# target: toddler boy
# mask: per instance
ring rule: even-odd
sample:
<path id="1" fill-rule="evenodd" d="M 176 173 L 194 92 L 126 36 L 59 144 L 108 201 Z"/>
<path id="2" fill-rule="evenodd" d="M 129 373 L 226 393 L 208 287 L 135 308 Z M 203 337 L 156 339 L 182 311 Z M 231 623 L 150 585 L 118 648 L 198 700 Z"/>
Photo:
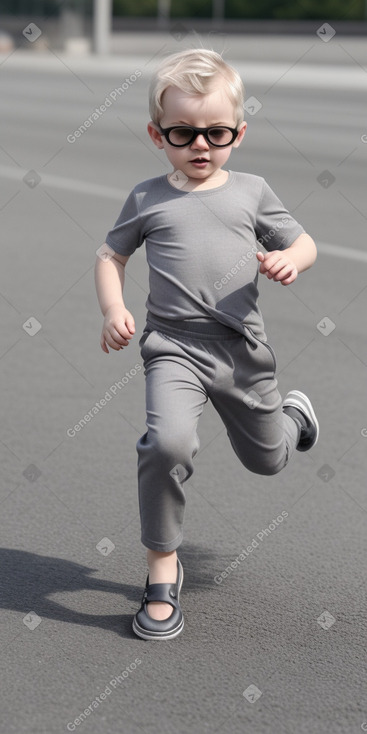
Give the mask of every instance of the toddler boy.
<path id="1" fill-rule="evenodd" d="M 130 193 L 115 224 L 105 240 L 115 253 L 107 262 L 96 258 L 96 288 L 104 320 L 100 345 L 106 353 L 126 347 L 135 332 L 134 318 L 123 302 L 124 269 L 129 258 L 145 240 L 149 274 L 146 326 L 139 343 L 146 374 L 147 430 L 137 443 L 141 539 L 147 550 L 148 576 L 141 606 L 133 621 L 134 632 L 144 639 L 170 639 L 181 633 L 184 623 L 179 597 L 184 573 L 176 552 L 182 541 L 185 502 L 184 483 L 193 474 L 193 459 L 199 448 L 197 425 L 205 403 L 210 399 L 224 423 L 231 445 L 242 464 L 255 474 L 272 475 L 284 468 L 295 450 L 308 451 L 318 440 L 319 426 L 309 399 L 301 391 L 291 390 L 283 402 L 277 388 L 275 356 L 272 347 L 267 343 L 262 316 L 258 306 L 257 272 L 288 286 L 317 259 L 314 241 L 286 209 L 262 177 L 224 169 L 232 149 L 240 145 L 247 126 L 243 119 L 244 89 L 239 74 L 215 52 L 202 49 L 190 49 L 164 59 L 151 81 L 149 134 L 154 144 L 165 153 L 174 171 L 138 184 Z M 267 253 L 258 252 L 257 241 L 263 242 Z"/>

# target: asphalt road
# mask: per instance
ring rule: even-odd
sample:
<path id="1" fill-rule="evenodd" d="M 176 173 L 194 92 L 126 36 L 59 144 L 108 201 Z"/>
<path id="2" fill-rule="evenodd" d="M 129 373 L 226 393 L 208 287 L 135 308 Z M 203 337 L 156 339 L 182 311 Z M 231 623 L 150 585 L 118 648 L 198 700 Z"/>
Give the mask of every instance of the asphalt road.
<path id="1" fill-rule="evenodd" d="M 235 456 L 215 410 L 208 404 L 199 425 L 201 447 L 187 491 L 185 538 L 179 552 L 186 573 L 181 599 L 185 617 L 184 634 L 169 643 L 141 642 L 130 629 L 146 577 L 145 551 L 140 544 L 135 443 L 145 429 L 144 386 L 138 340 L 144 326 L 148 277 L 143 248 L 129 260 L 125 299 L 136 320 L 137 334 L 127 349 L 106 356 L 98 345 L 102 320 L 94 289 L 94 254 L 117 217 L 126 194 L 139 181 L 168 171 L 166 161 L 147 139 L 147 84 L 155 61 L 139 47 L 137 55 L 97 62 L 16 52 L 0 66 L 2 111 L 0 161 L 2 256 L 0 269 L 2 417 L 0 429 L 1 475 L 1 606 L 0 646 L 2 673 L 1 731 L 7 734 L 122 731 L 126 734 L 228 732 L 232 734 L 327 734 L 349 734 L 367 730 L 366 648 L 366 380 L 367 350 L 365 332 L 367 284 L 365 167 L 366 163 L 365 70 L 358 63 L 325 68 L 314 63 L 310 47 L 307 66 L 288 59 L 269 65 L 237 59 L 249 96 L 257 98 L 244 143 L 232 156 L 229 168 L 263 175 L 320 246 L 317 264 L 289 288 L 261 280 L 261 304 L 268 336 L 277 353 L 279 390 L 302 389 L 311 396 L 320 420 L 321 439 L 310 454 L 297 454 L 288 468 L 276 477 L 259 477 L 244 470 Z M 74 133 L 106 98 L 113 101 L 78 138 Z M 83 425 L 83 416 L 98 404 L 91 420 Z M 353 40 L 343 39 L 344 47 L 353 55 Z M 128 78 L 123 94 L 111 94 Z"/>

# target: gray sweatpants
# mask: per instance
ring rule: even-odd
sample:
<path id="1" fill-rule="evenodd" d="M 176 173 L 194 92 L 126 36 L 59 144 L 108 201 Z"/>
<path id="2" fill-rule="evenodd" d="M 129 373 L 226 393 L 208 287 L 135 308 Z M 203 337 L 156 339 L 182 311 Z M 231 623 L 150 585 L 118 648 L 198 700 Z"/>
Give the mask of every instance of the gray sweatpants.
<path id="1" fill-rule="evenodd" d="M 217 322 L 195 323 L 165 321 L 154 317 L 154 322 L 148 320 L 139 344 L 145 369 L 146 389 L 147 432 L 137 441 L 139 499 L 142 543 L 150 549 L 167 552 L 176 549 L 182 541 L 185 504 L 184 482 L 193 474 L 193 459 L 199 448 L 197 425 L 205 403 L 210 399 L 225 425 L 230 442 L 238 458 L 247 469 L 258 474 L 271 475 L 280 471 L 287 463 L 298 443 L 300 429 L 292 418 L 282 412 L 282 400 L 277 388 L 275 357 L 271 346 L 259 340 L 247 327 L 244 334 Z"/>

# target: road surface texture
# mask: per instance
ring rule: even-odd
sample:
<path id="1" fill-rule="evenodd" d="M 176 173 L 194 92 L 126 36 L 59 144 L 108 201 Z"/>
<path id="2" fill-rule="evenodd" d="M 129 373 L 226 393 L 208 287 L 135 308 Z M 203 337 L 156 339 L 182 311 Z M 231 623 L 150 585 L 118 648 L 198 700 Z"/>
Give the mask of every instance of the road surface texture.
<path id="1" fill-rule="evenodd" d="M 166 161 L 147 136 L 147 88 L 153 68 L 163 54 L 200 43 L 200 37 L 182 34 L 143 38 L 107 59 L 67 57 L 48 49 L 16 49 L 0 66 L 2 125 L 0 157 L 2 257 L 0 270 L 2 414 L 0 433 L 1 469 L 1 633 L 2 687 L 1 730 L 5 734 L 57 734 L 62 732 L 148 734 L 152 732 L 256 734 L 352 734 L 367 730 L 366 617 L 366 460 L 367 438 L 366 385 L 367 347 L 365 332 L 367 300 L 366 199 L 367 125 L 366 116 L 367 60 L 359 39 L 333 37 L 327 31 L 277 42 L 273 59 L 246 51 L 247 38 L 225 39 L 226 58 L 238 66 L 246 86 L 248 131 L 240 148 L 232 153 L 229 168 L 262 175 L 320 246 L 317 264 L 288 288 L 260 278 L 260 297 L 268 338 L 276 350 L 280 392 L 296 387 L 310 395 L 320 420 L 321 438 L 310 454 L 297 453 L 289 466 L 276 477 L 261 477 L 245 471 L 232 451 L 224 427 L 209 403 L 198 426 L 201 445 L 187 489 L 185 536 L 179 553 L 186 573 L 181 598 L 185 619 L 184 634 L 169 642 L 143 642 L 130 629 L 146 578 L 145 551 L 140 542 L 135 443 L 145 429 L 144 378 L 137 341 L 144 327 L 148 277 L 143 247 L 128 261 L 125 300 L 136 319 L 137 333 L 127 349 L 105 355 L 99 344 L 102 320 L 94 288 L 94 256 L 117 217 L 127 194 L 140 180 L 170 172 Z M 203 45 L 222 47 L 224 39 L 201 38 Z M 98 108 L 92 123 L 83 125 Z"/>

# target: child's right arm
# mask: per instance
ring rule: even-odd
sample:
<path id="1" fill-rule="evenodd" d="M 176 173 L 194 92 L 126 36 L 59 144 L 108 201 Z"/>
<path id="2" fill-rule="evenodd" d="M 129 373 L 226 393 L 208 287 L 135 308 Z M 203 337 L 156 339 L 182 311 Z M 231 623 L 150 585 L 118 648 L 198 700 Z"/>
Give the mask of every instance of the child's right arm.
<path id="1" fill-rule="evenodd" d="M 116 350 L 128 345 L 130 340 L 135 332 L 135 325 L 133 316 L 126 308 L 122 296 L 124 283 L 125 267 L 129 257 L 115 253 L 110 259 L 105 261 L 97 256 L 95 267 L 95 282 L 99 304 L 104 318 L 100 343 L 103 351 L 109 353 L 107 345 Z"/>

